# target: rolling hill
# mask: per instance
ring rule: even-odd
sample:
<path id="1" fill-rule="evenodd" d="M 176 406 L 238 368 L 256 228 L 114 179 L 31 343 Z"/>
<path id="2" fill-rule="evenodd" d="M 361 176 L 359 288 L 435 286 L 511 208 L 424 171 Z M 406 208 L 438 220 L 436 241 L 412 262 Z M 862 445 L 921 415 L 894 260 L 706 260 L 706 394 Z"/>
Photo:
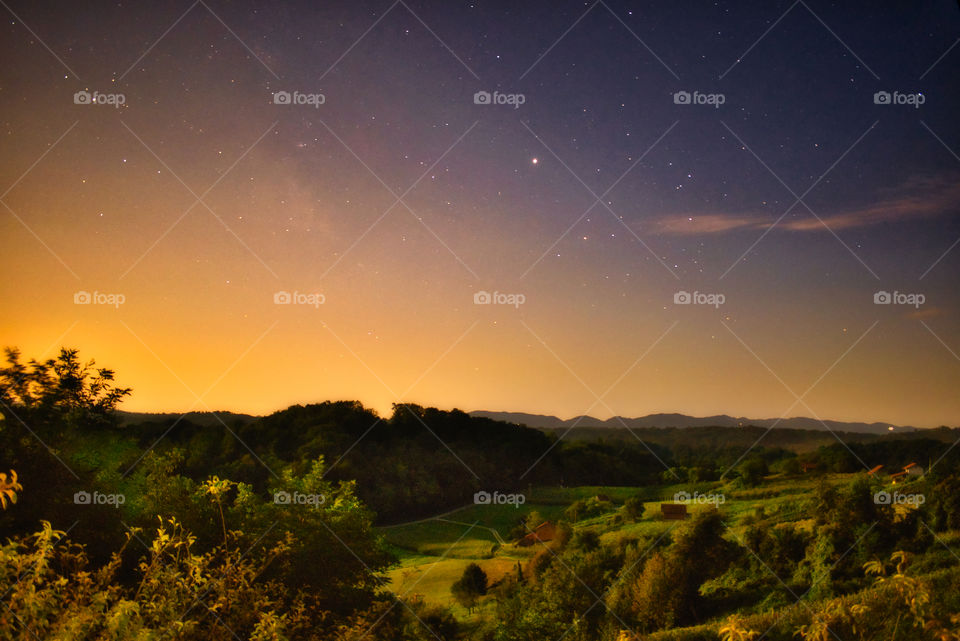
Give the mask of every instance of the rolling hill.
<path id="1" fill-rule="evenodd" d="M 863 433 L 876 434 L 915 432 L 918 428 L 910 426 L 899 426 L 878 422 L 871 423 L 828 420 L 821 421 L 813 418 L 803 417 L 755 419 L 722 415 L 696 417 L 675 413 L 662 413 L 630 418 L 616 416 L 605 420 L 587 416 L 579 416 L 564 420 L 552 415 L 543 415 L 515 412 L 506 412 L 478 410 L 469 413 L 473 416 L 484 417 L 541 429 L 586 428 L 625 428 L 674 427 L 678 428 L 697 427 L 736 427 L 753 426 L 765 428 L 771 427 L 789 429 Z"/>

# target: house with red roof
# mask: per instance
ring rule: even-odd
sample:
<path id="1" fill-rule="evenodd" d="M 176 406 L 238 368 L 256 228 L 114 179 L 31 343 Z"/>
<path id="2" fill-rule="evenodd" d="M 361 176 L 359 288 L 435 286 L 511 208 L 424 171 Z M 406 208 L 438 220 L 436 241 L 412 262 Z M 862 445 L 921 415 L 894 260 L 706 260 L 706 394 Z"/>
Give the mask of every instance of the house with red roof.
<path id="1" fill-rule="evenodd" d="M 523 547 L 531 546 L 537 543 L 545 543 L 551 541 L 555 537 L 556 531 L 555 525 L 547 520 L 532 531 L 525 536 L 516 544 Z"/>

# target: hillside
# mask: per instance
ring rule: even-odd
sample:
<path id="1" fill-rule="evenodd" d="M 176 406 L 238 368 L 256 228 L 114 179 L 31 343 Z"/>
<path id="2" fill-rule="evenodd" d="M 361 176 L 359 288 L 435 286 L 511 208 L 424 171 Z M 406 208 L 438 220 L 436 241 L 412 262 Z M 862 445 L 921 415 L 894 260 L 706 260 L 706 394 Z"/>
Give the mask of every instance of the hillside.
<path id="1" fill-rule="evenodd" d="M 209 426 L 220 425 L 224 423 L 231 426 L 248 424 L 257 420 L 262 417 L 241 413 L 236 413 L 228 411 L 204 412 L 188 412 L 184 414 L 173 412 L 137 412 L 117 411 L 118 422 L 122 425 L 131 425 L 154 422 L 164 422 L 184 420 L 196 425 Z"/>
<path id="2" fill-rule="evenodd" d="M 513 412 L 477 410 L 469 413 L 473 416 L 484 417 L 544 429 L 553 429 L 577 427 L 594 428 L 642 428 L 737 427 L 752 426 L 768 428 L 880 434 L 913 432 L 920 429 L 912 426 L 899 426 L 880 422 L 866 423 L 816 419 L 805 417 L 755 419 L 725 415 L 697 417 L 676 413 L 660 413 L 632 418 L 617 416 L 605 420 L 589 416 L 578 416 L 564 420 L 555 416 Z"/>

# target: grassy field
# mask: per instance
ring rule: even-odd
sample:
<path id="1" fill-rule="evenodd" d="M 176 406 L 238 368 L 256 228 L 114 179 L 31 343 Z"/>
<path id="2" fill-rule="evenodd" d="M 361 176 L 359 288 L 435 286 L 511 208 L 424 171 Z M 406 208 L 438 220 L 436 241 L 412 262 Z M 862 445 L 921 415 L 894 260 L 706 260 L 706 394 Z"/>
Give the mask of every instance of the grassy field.
<path id="1" fill-rule="evenodd" d="M 545 503 L 533 499 L 519 508 L 508 505 L 472 505 L 446 517 L 446 519 L 469 524 L 477 522 L 479 526 L 489 528 L 497 531 L 502 539 L 506 539 L 510 532 L 524 515 L 536 510 L 545 520 L 556 520 L 572 501 L 568 501 L 557 503 Z"/>
<path id="2" fill-rule="evenodd" d="M 676 492 L 723 494 L 723 503 L 719 506 L 733 537 L 739 537 L 746 527 L 744 520 L 748 517 L 774 525 L 785 522 L 806 523 L 798 520 L 803 502 L 812 497 L 819 482 L 837 483 L 849 478 L 841 474 L 815 477 L 770 477 L 758 488 L 736 489 L 723 482 L 645 487 L 553 487 L 533 488 L 527 496 L 527 502 L 518 508 L 510 505 L 472 505 L 442 517 L 378 529 L 399 559 L 399 564 L 386 575 L 391 589 L 399 595 L 452 607 L 458 616 L 466 617 L 467 613 L 454 603 L 449 589 L 470 562 L 476 562 L 487 574 L 489 583 L 494 583 L 508 573 L 516 571 L 517 562 L 526 563 L 542 546 L 520 547 L 508 538 L 510 532 L 526 514 L 536 510 L 543 519 L 556 521 L 573 502 L 599 496 L 606 497 L 613 505 L 606 512 L 576 521 L 573 525 L 578 529 L 590 529 L 597 532 L 605 544 L 624 538 L 657 538 L 678 525 L 678 521 L 662 520 L 660 513 L 660 502 L 672 502 Z M 620 508 L 625 500 L 633 496 L 644 501 L 644 514 L 633 523 L 620 518 Z M 687 506 L 690 513 L 714 508 L 711 504 L 692 503 Z"/>
<path id="3" fill-rule="evenodd" d="M 407 552 L 424 556 L 475 559 L 492 557 L 499 542 L 490 529 L 468 522 L 462 524 L 444 520 L 434 519 L 413 524 L 383 528 L 381 532 L 390 544 Z"/>
<path id="4" fill-rule="evenodd" d="M 460 578 L 468 563 L 475 562 L 483 569 L 491 583 L 499 580 L 508 573 L 516 571 L 517 560 L 502 556 L 491 559 L 464 559 L 432 556 L 406 555 L 401 560 L 401 565 L 387 574 L 391 590 L 403 597 L 422 600 L 458 609 L 450 593 L 450 586 Z M 466 614 L 458 611 L 458 615 Z"/>

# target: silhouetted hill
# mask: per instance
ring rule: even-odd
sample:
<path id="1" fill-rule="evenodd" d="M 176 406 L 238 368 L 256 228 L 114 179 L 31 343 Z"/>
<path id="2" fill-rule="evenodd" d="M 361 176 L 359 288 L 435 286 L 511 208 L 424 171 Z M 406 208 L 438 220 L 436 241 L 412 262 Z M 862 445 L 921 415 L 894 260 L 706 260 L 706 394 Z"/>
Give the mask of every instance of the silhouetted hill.
<path id="1" fill-rule="evenodd" d="M 846 432 L 878 434 L 913 432 L 919 429 L 911 426 L 898 426 L 877 422 L 871 423 L 828 420 L 821 421 L 806 417 L 796 417 L 781 419 L 754 419 L 724 415 L 696 417 L 675 413 L 661 413 L 632 418 L 616 417 L 604 420 L 588 416 L 582 416 L 563 420 L 555 416 L 513 412 L 480 411 L 470 412 L 472 416 L 484 417 L 541 429 L 575 428 L 629 428 L 674 427 L 678 428 L 701 427 L 738 427 L 753 426 L 767 428 Z"/>
<path id="2" fill-rule="evenodd" d="M 125 424 L 115 434 L 137 446 L 124 449 L 129 458 L 118 469 L 129 469 L 148 451 L 142 467 L 169 465 L 196 481 L 215 475 L 251 485 L 258 492 L 269 492 L 284 469 L 304 470 L 309 462 L 324 458 L 327 481 L 356 483 L 356 493 L 377 515 L 378 523 L 401 522 L 466 504 L 477 491 L 523 492 L 534 486 L 646 486 L 677 477 L 716 480 L 722 474 L 735 477 L 746 462 L 775 466 L 799 457 L 817 463 L 823 471 L 851 472 L 881 464 L 894 468 L 916 460 L 929 467 L 956 441 L 960 430 L 938 429 L 898 433 L 834 432 L 814 430 L 719 426 L 715 416 L 695 420 L 715 425 L 679 427 L 636 427 L 639 421 L 681 423 L 682 415 L 662 415 L 624 421 L 635 426 L 627 430 L 616 421 L 596 421 L 593 427 L 576 427 L 568 433 L 563 420 L 529 414 L 509 415 L 517 421 L 504 422 L 487 417 L 408 404 L 396 404 L 391 415 L 385 417 L 355 401 L 342 401 L 292 406 L 264 417 L 228 413 L 154 414 L 123 414 Z M 960 448 L 953 448 L 950 460 L 960 455 Z M 554 427 L 529 427 L 531 422 Z"/>
<path id="3" fill-rule="evenodd" d="M 260 419 L 262 417 L 226 411 L 208 412 L 189 412 L 184 415 L 177 413 L 152 413 L 119 411 L 117 414 L 122 425 L 129 425 L 153 422 L 165 422 L 179 419 L 182 415 L 184 420 L 197 425 L 204 426 L 221 425 L 220 421 L 234 427 L 238 423 L 244 425 Z"/>

